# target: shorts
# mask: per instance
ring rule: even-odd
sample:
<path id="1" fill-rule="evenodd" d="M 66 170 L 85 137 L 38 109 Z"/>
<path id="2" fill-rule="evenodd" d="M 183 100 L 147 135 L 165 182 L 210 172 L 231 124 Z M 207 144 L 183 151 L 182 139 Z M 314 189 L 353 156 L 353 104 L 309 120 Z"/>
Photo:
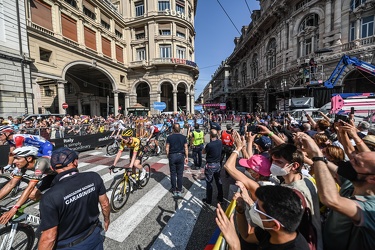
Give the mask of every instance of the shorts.
<path id="1" fill-rule="evenodd" d="M 155 134 L 154 132 L 151 138 L 155 138 L 157 141 L 159 139 L 160 133 L 161 132 L 156 132 Z"/>
<path id="2" fill-rule="evenodd" d="M 141 161 L 143 156 L 143 152 L 144 151 L 140 150 L 137 152 L 136 159 L 136 160 L 140 160 Z M 130 159 L 131 160 L 133 153 L 134 152 L 133 149 L 130 149 L 130 155 L 129 153 Z"/>

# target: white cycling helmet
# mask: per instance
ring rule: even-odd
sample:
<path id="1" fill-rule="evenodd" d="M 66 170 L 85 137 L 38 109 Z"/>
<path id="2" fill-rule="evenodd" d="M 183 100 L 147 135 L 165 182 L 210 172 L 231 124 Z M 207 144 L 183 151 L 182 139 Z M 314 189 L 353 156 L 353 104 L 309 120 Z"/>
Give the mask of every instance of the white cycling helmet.
<path id="1" fill-rule="evenodd" d="M 0 132 L 2 133 L 7 132 L 14 133 L 14 129 L 13 126 L 5 125 L 4 126 L 0 126 Z"/>
<path id="2" fill-rule="evenodd" d="M 35 158 L 38 154 L 38 148 L 31 146 L 22 146 L 24 147 L 17 148 L 13 151 L 13 155 L 16 156 L 20 157 L 35 156 Z"/>

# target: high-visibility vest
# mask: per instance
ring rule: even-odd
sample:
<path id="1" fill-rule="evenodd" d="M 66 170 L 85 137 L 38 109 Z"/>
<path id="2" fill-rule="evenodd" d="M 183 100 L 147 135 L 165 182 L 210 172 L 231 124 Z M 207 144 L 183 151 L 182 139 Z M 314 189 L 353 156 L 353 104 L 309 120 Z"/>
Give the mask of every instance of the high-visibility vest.
<path id="1" fill-rule="evenodd" d="M 198 132 L 194 131 L 193 130 L 194 142 L 193 140 L 193 145 L 196 146 L 200 145 L 204 143 L 204 135 L 203 131 Z"/>

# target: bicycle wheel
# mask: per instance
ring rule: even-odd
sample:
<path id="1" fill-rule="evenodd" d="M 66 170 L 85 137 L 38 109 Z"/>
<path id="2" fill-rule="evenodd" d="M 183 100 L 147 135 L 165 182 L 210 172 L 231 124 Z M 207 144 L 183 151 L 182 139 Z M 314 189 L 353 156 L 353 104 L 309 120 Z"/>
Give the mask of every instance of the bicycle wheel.
<path id="1" fill-rule="evenodd" d="M 22 224 L 18 224 L 18 226 L 12 242 L 11 244 L 11 248 L 9 249 L 16 250 L 31 250 L 33 246 L 35 238 L 35 234 L 31 227 Z M 0 231 L 0 242 L 6 246 L 8 245 L 8 242 L 3 241 L 7 238 L 11 230 L 11 226 L 3 227 Z"/>
<path id="2" fill-rule="evenodd" d="M 151 174 L 151 168 L 149 164 L 147 163 L 146 163 L 142 165 L 143 167 L 146 171 L 146 175 L 144 179 L 140 181 L 139 182 L 139 186 L 141 187 L 145 187 L 149 181 Z"/>
<path id="3" fill-rule="evenodd" d="M 159 154 L 165 154 L 165 148 L 166 142 L 163 138 L 162 140 L 159 140 L 159 144 L 160 152 Z"/>
<path id="4" fill-rule="evenodd" d="M 118 212 L 126 203 L 129 197 L 131 191 L 130 182 L 128 178 L 123 178 L 118 181 L 115 185 L 112 192 L 111 197 L 110 204 L 111 202 L 111 207 L 114 212 Z"/>
<path id="5" fill-rule="evenodd" d="M 111 144 L 107 145 L 106 151 L 108 155 L 113 155 L 117 154 L 117 153 L 119 149 L 119 145 L 117 141 L 116 140 Z"/>

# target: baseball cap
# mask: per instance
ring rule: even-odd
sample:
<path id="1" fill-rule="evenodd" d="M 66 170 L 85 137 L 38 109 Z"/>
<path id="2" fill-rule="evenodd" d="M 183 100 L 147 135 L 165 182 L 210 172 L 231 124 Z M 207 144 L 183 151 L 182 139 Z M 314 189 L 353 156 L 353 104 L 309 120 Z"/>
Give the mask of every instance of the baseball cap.
<path id="1" fill-rule="evenodd" d="M 259 137 L 254 140 L 254 143 L 258 144 L 261 147 L 266 150 L 270 149 L 272 143 L 270 138 L 268 136 L 264 136 L 264 135 L 260 137 Z"/>
<path id="2" fill-rule="evenodd" d="M 261 155 L 253 155 L 252 157 L 248 159 L 244 159 L 244 158 L 239 160 L 239 164 L 244 167 L 247 168 L 249 168 L 253 170 L 263 176 L 270 176 L 271 172 L 270 171 L 271 163 L 265 156 Z"/>
<path id="3" fill-rule="evenodd" d="M 367 145 L 370 146 L 375 147 L 375 135 L 366 135 L 366 136 L 362 138 L 363 142 Z"/>
<path id="4" fill-rule="evenodd" d="M 226 126 L 227 130 L 228 130 L 232 129 L 232 125 L 231 124 L 227 124 Z"/>
<path id="5" fill-rule="evenodd" d="M 76 159 L 78 159 L 78 153 L 75 151 L 71 149 L 65 147 L 61 147 L 53 151 L 51 156 L 51 160 L 50 160 L 52 168 L 55 169 L 62 168 L 66 166 L 70 163 L 74 161 Z"/>

